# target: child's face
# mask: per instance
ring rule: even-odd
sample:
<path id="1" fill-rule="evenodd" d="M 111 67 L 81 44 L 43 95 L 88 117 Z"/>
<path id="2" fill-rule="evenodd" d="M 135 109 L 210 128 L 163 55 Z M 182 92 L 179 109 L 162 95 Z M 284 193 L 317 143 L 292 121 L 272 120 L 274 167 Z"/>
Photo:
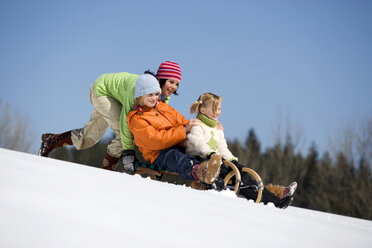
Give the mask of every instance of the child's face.
<path id="1" fill-rule="evenodd" d="M 181 82 L 175 79 L 167 79 L 163 87 L 162 88 L 162 94 L 168 96 L 169 96 L 175 92 L 178 88 L 180 83 Z"/>
<path id="2" fill-rule="evenodd" d="M 155 106 L 157 102 L 159 97 L 159 93 L 150 93 L 152 94 L 148 94 L 144 96 L 143 101 L 143 105 L 144 105 L 151 108 L 151 107 L 155 107 Z"/>
<path id="3" fill-rule="evenodd" d="M 217 110 L 214 114 L 212 108 L 212 106 L 211 105 L 206 107 L 202 107 L 200 108 L 200 112 L 205 115 L 209 118 L 215 121 L 217 121 L 219 116 L 221 113 L 221 103 L 219 103 L 218 106 Z"/>

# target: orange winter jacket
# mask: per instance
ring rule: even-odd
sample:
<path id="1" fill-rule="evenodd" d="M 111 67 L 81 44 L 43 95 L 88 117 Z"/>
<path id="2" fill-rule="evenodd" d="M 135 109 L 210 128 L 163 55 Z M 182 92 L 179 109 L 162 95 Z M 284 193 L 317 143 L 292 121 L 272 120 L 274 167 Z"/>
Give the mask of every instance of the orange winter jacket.
<path id="1" fill-rule="evenodd" d="M 168 104 L 161 101 L 156 107 L 152 108 L 143 107 L 135 110 L 130 111 L 127 115 L 127 120 L 129 128 L 133 135 L 135 143 L 138 147 L 146 161 L 153 163 L 163 149 L 165 149 L 183 142 L 186 138 L 186 134 L 183 128 L 190 122 L 186 118 Z"/>

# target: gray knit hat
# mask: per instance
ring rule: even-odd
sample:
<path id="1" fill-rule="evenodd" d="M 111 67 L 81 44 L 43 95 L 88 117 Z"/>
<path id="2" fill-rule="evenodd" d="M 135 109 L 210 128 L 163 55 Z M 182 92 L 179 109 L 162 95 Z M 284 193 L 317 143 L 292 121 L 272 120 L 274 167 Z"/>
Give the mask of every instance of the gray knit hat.
<path id="1" fill-rule="evenodd" d="M 137 78 L 135 86 L 135 91 L 134 98 L 136 98 L 149 94 L 158 92 L 161 93 L 161 88 L 160 88 L 158 80 L 153 76 L 149 74 L 143 74 L 145 75 L 141 75 Z"/>

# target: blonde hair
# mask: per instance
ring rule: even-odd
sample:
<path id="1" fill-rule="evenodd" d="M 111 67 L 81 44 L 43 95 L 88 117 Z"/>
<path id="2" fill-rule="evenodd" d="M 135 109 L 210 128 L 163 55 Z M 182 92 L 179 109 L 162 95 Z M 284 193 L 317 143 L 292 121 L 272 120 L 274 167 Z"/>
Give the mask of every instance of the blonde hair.
<path id="1" fill-rule="evenodd" d="M 214 114 L 216 113 L 220 103 L 222 102 L 222 97 L 220 96 L 218 96 L 212 93 L 203 93 L 203 94 L 199 96 L 198 101 L 192 103 L 191 107 L 190 108 L 190 113 L 192 114 L 196 112 L 197 111 L 199 112 L 201 107 L 207 107 L 212 106 L 212 110 Z"/>
<path id="2" fill-rule="evenodd" d="M 144 99 L 146 95 L 138 97 L 135 99 L 134 107 L 135 106 L 137 105 L 138 106 L 143 106 L 144 104 Z"/>

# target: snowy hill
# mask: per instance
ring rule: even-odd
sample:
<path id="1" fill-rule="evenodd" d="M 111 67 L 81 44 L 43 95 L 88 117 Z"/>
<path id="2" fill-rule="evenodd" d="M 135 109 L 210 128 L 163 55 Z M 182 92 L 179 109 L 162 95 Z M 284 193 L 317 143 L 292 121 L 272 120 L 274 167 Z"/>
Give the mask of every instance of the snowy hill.
<path id="1" fill-rule="evenodd" d="M 189 188 L 128 175 L 24 153 L 0 149 L 0 247 L 64 247 L 218 247 L 372 247 L 372 221 L 359 219 L 293 207 L 281 210 L 269 205 L 256 204 L 236 197 L 233 192 L 198 191 Z"/>

